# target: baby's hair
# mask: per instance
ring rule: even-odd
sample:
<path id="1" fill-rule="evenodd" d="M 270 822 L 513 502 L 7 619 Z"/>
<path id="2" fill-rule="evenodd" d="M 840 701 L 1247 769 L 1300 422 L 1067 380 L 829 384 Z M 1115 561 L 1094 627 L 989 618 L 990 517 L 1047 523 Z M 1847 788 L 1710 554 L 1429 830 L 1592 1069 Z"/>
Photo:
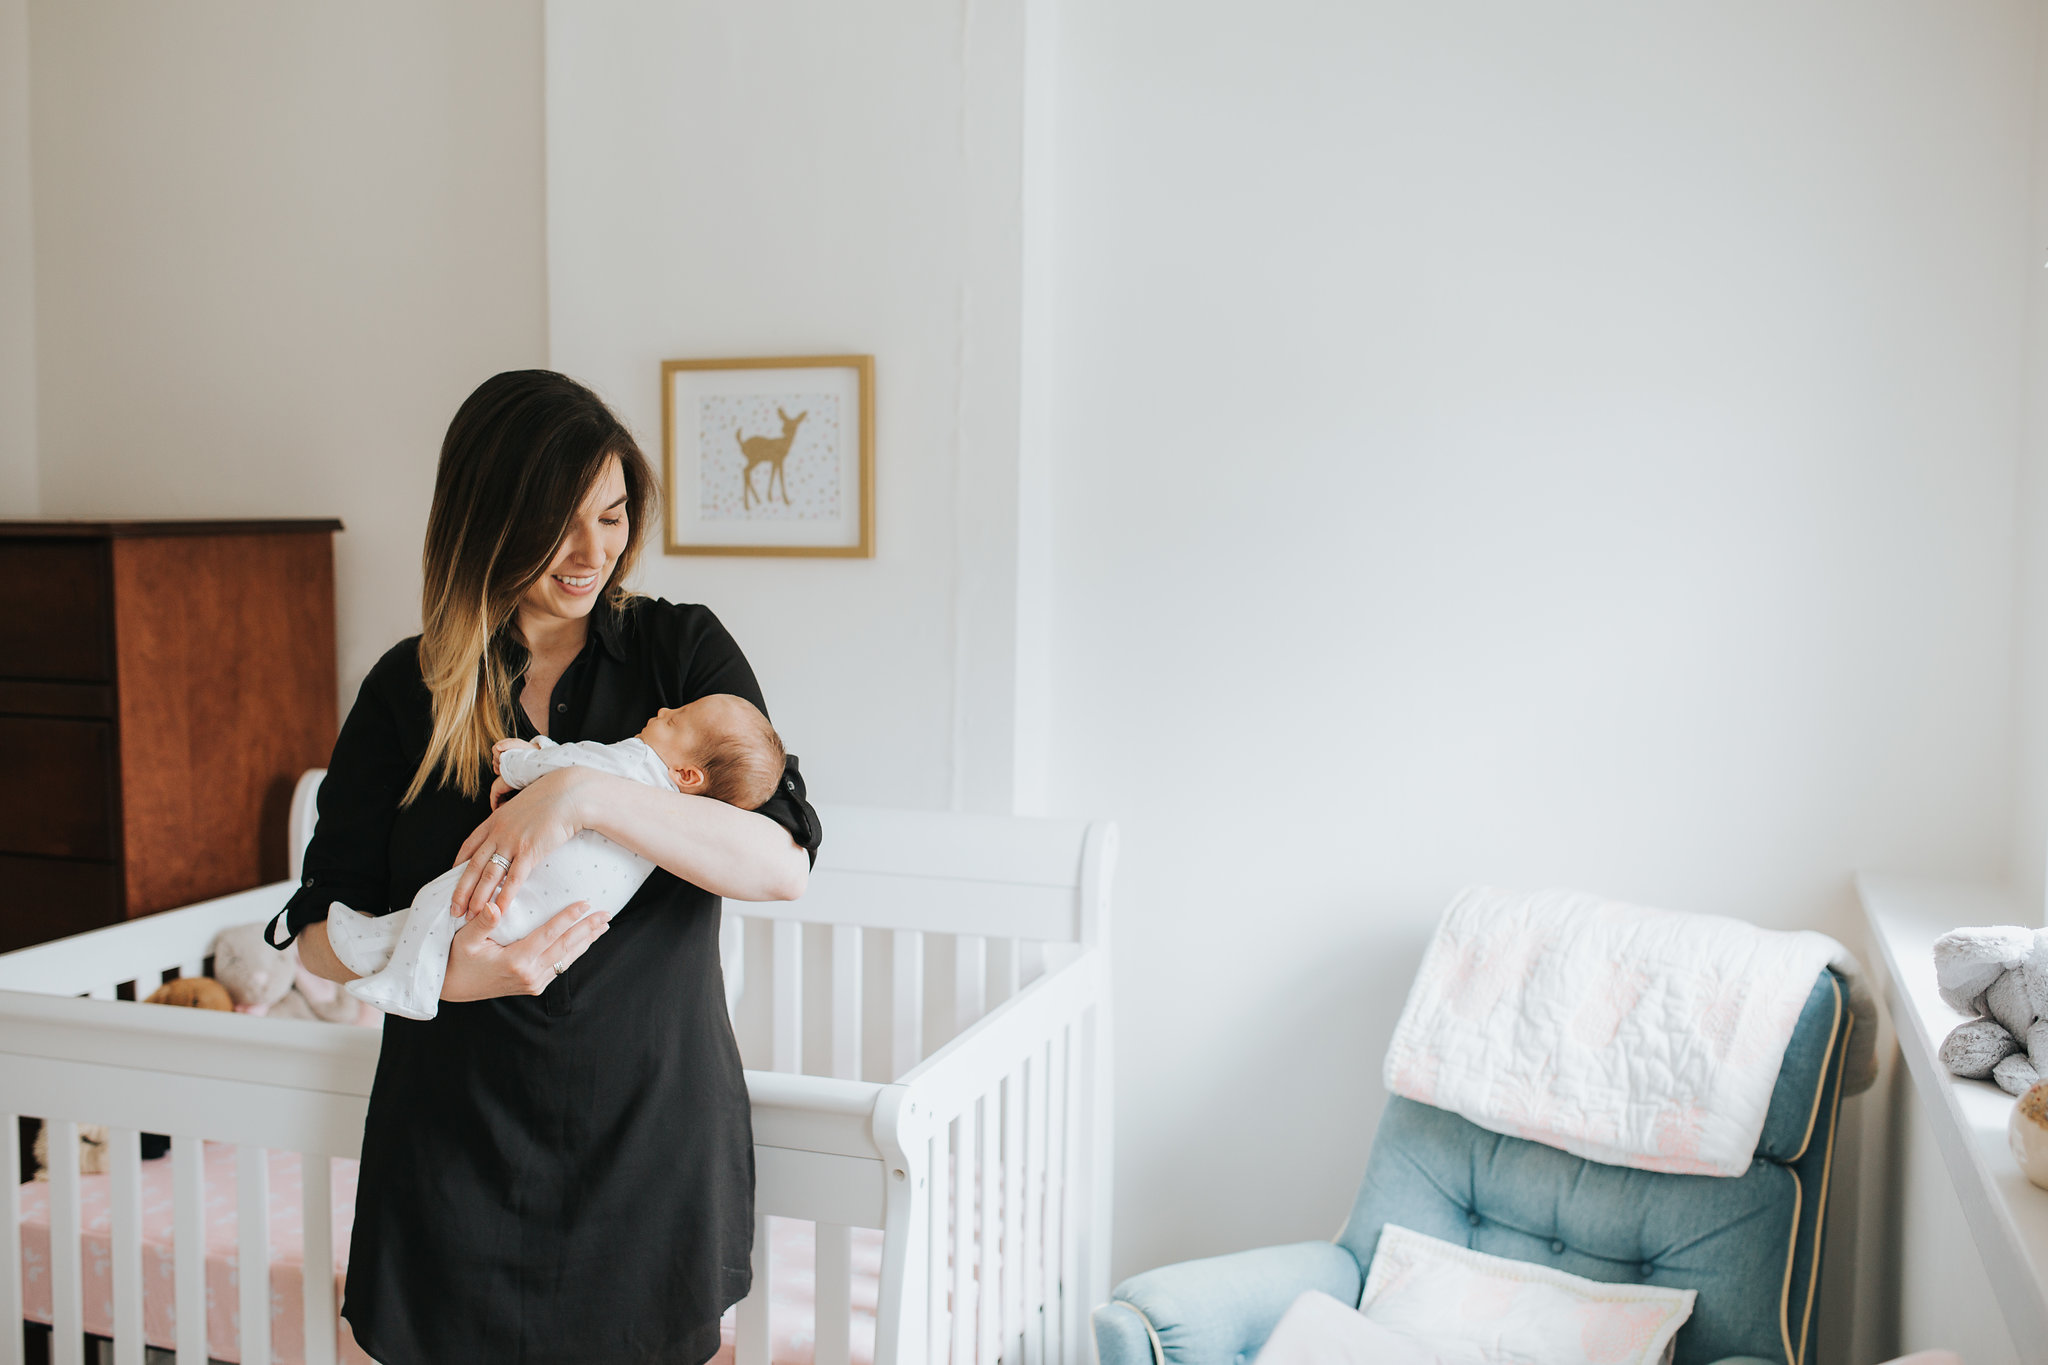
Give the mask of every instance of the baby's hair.
<path id="1" fill-rule="evenodd" d="M 766 717 L 756 707 L 743 701 L 745 716 L 739 727 L 712 740 L 701 758 L 706 777 L 704 795 L 752 812 L 773 797 L 781 783 L 785 765 L 785 751 L 781 740 Z"/>

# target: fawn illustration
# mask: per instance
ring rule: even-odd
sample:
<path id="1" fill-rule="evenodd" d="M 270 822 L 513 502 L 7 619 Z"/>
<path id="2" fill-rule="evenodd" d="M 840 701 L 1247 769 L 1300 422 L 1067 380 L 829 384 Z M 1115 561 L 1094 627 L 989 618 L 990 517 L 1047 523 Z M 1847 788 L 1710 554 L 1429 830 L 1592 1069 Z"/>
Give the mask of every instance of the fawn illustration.
<path id="1" fill-rule="evenodd" d="M 743 473 L 743 508 L 750 507 L 755 496 L 752 481 L 752 471 L 759 464 L 770 464 L 770 472 L 762 502 L 771 501 L 776 483 L 781 482 L 783 501 L 790 505 L 784 473 L 784 462 L 792 445 L 798 427 L 808 413 L 801 411 L 792 418 L 779 405 L 776 411 L 783 424 L 781 437 L 745 437 L 737 426 L 734 434 L 746 463 Z"/>

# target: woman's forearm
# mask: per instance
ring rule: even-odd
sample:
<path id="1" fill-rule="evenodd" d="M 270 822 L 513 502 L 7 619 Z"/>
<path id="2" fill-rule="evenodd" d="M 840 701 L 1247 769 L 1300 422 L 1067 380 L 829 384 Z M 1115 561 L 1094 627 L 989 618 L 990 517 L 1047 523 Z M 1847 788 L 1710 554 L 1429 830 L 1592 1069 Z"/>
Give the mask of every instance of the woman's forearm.
<path id="1" fill-rule="evenodd" d="M 345 982 L 357 979 L 358 975 L 340 962 L 329 943 L 327 922 L 323 920 L 307 926 L 296 939 L 301 963 L 315 975 L 331 981 Z"/>
<path id="2" fill-rule="evenodd" d="M 579 827 L 595 831 L 646 858 L 680 878 L 723 898 L 755 902 L 796 900 L 808 885 L 809 857 L 784 828 L 767 817 L 713 799 L 662 790 L 637 782 L 585 769 L 576 793 Z"/>

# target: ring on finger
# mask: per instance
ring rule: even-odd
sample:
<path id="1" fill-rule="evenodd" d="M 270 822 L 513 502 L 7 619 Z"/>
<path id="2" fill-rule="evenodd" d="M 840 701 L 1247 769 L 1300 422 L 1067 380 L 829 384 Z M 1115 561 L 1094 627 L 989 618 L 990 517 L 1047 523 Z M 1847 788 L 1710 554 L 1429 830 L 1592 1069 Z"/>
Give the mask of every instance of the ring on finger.
<path id="1" fill-rule="evenodd" d="M 499 866 L 501 870 L 509 870 L 511 863 L 511 859 L 500 853 L 494 852 L 489 857 L 488 861 Z"/>
<path id="2" fill-rule="evenodd" d="M 558 976 L 565 972 L 567 964 L 567 960 L 557 960 L 553 965 L 554 974 Z"/>

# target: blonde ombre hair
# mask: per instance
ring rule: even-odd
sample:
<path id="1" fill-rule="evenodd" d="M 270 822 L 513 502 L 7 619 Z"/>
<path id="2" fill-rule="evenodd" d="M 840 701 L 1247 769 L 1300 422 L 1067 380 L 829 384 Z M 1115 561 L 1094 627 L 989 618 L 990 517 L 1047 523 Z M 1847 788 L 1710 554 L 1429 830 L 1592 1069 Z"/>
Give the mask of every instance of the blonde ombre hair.
<path id="1" fill-rule="evenodd" d="M 491 745 L 512 733 L 512 683 L 524 672 L 529 657 L 516 625 L 517 604 L 550 566 L 574 518 L 612 458 L 618 458 L 627 490 L 628 539 L 594 609 L 618 609 L 631 595 L 624 585 L 637 559 L 655 502 L 653 470 L 629 432 L 591 390 L 554 371 L 503 372 L 482 383 L 460 406 L 443 441 L 423 553 L 424 580 L 419 663 L 432 703 L 432 737 L 400 805 L 409 806 L 435 778 L 473 800 L 486 790 Z"/>

